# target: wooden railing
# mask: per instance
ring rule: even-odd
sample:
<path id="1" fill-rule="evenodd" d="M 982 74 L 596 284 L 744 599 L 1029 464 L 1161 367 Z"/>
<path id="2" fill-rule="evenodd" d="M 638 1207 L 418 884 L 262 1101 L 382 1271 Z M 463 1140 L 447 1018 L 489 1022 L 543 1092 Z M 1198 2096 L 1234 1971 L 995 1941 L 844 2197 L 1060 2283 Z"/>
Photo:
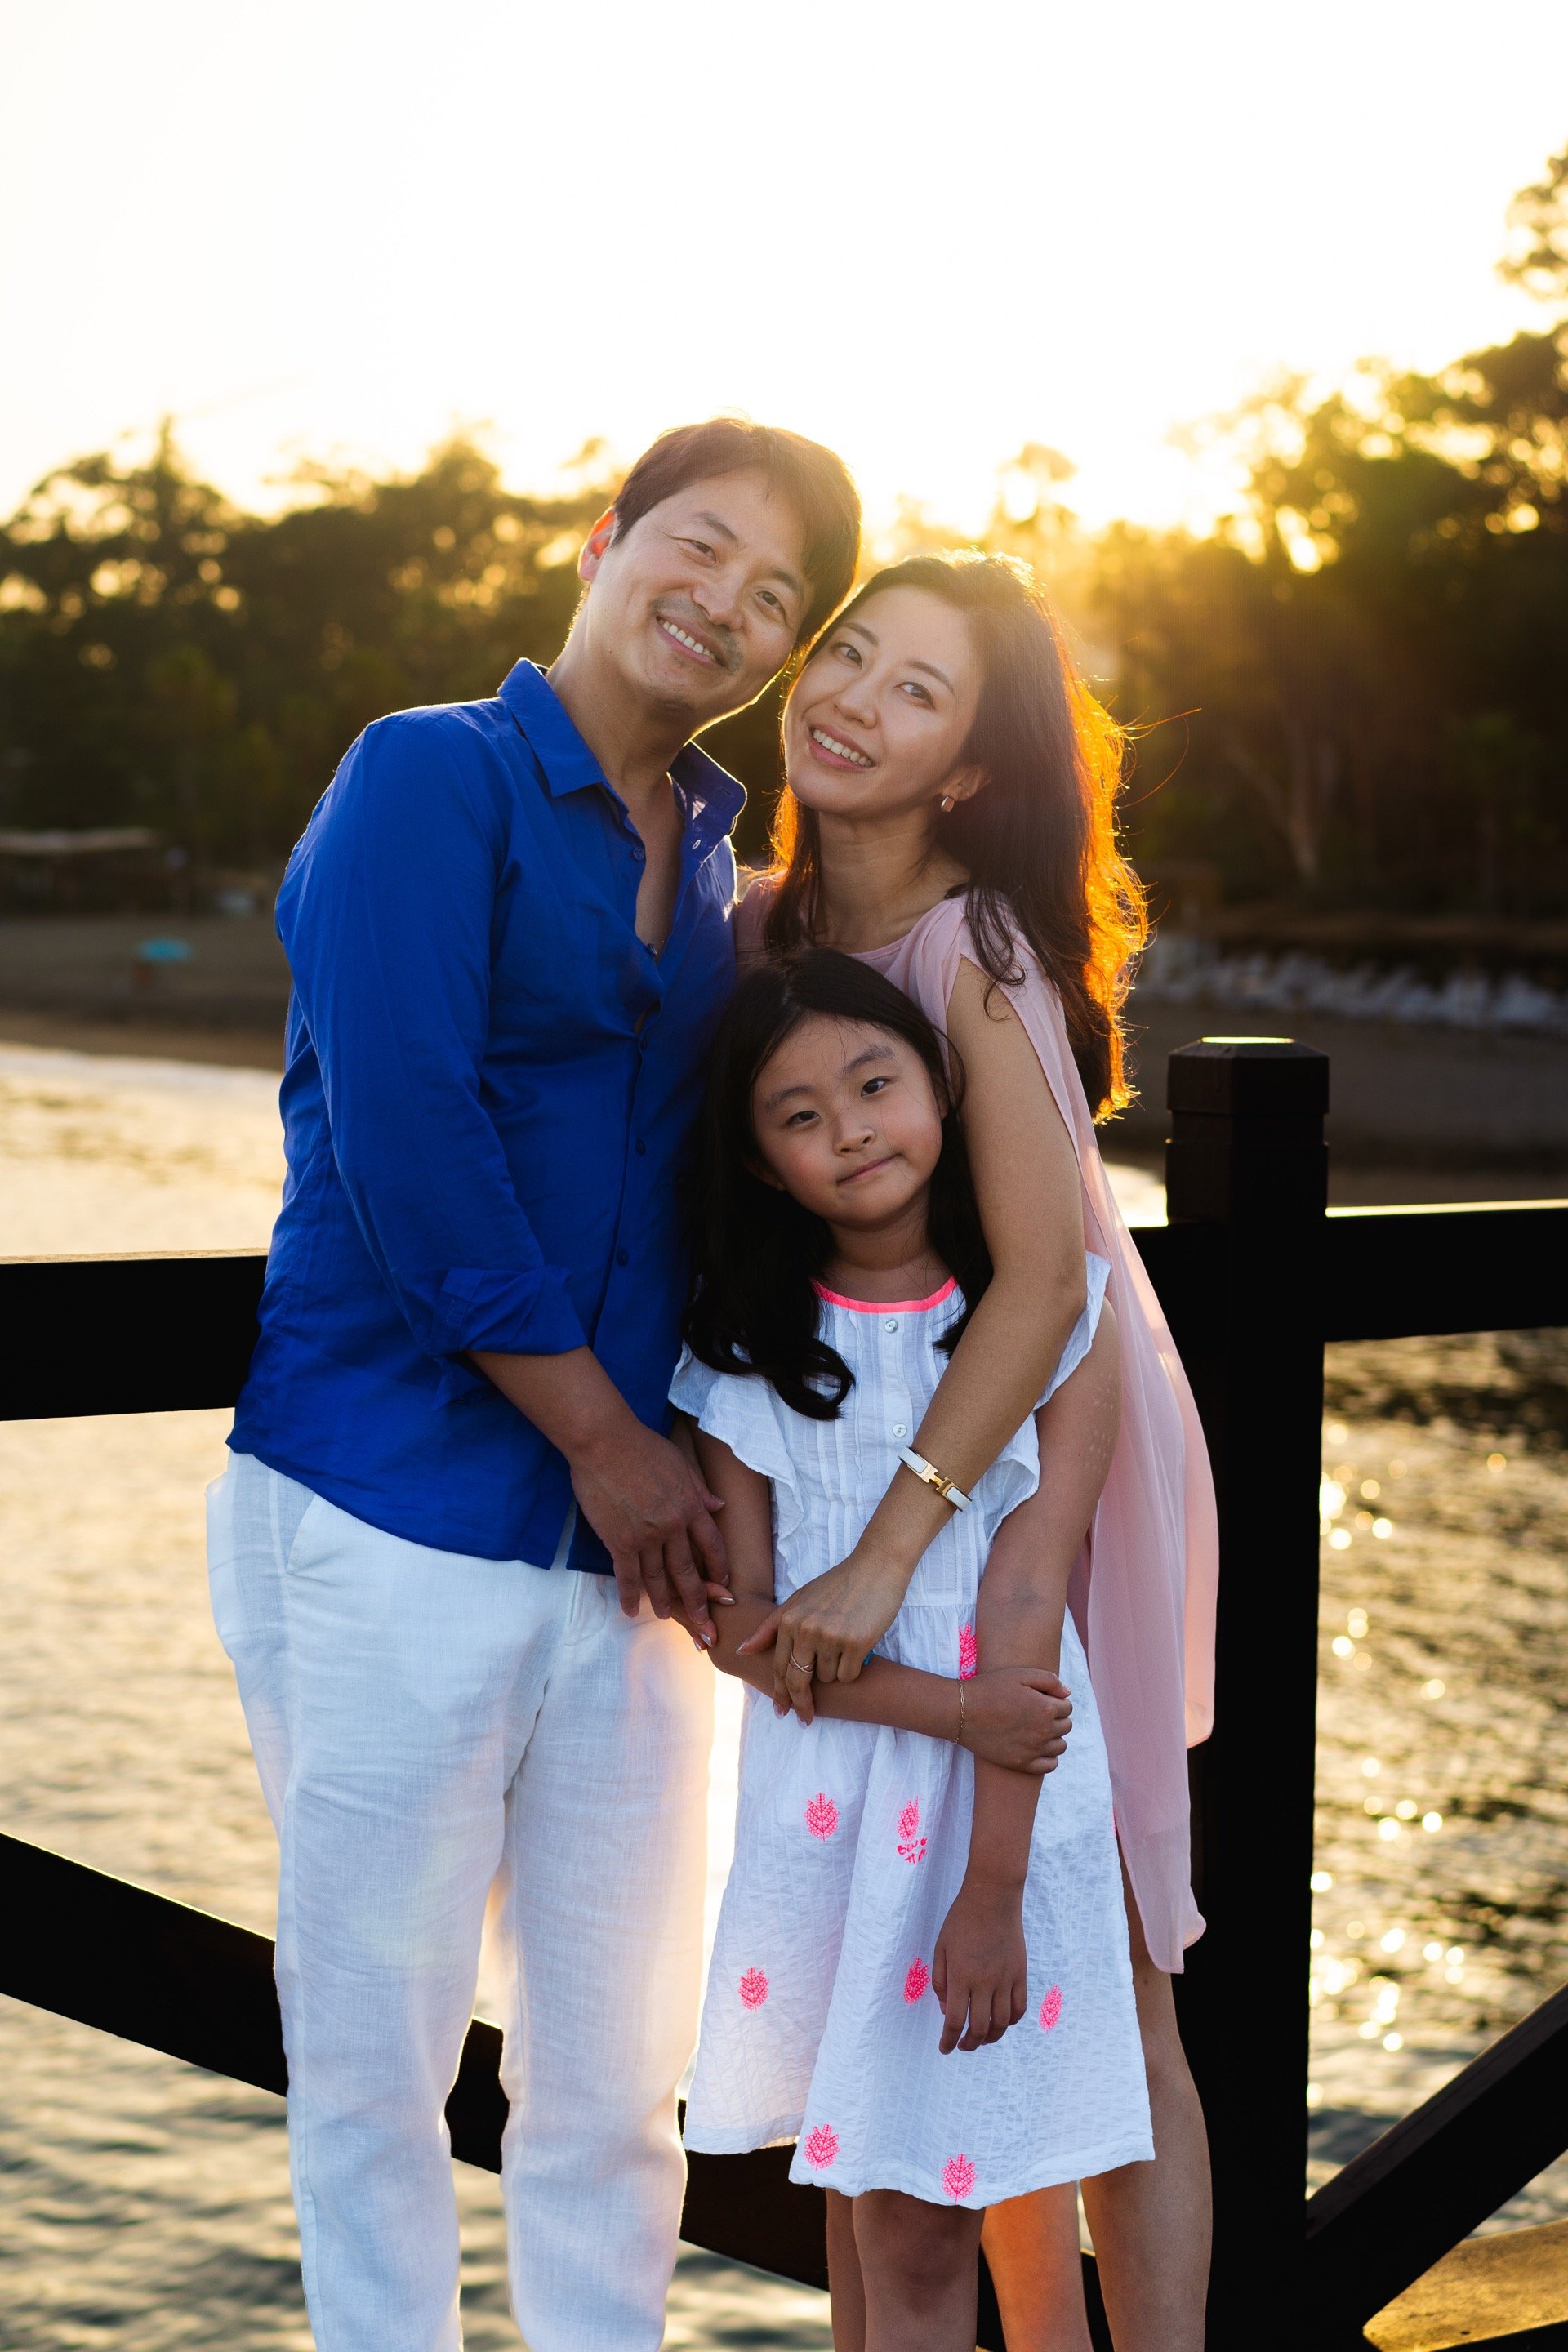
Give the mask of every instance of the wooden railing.
<path id="1" fill-rule="evenodd" d="M 1215 2166 L 1216 2236 L 1208 2340 L 1215 2352 L 1351 2352 L 1372 2316 L 1568 2147 L 1568 1990 L 1555 1996 L 1306 2200 L 1307 1969 L 1313 1813 L 1322 1352 L 1325 1341 L 1568 1324 L 1568 1202 L 1350 1213 L 1326 1212 L 1327 1057 L 1282 1041 L 1216 1040 L 1183 1048 L 1169 1060 L 1168 1225 L 1135 1234 L 1193 1381 L 1215 1469 L 1222 1544 L 1215 1735 L 1193 1759 L 1194 1873 L 1208 1927 L 1177 1986 L 1183 2033 L 1205 2107 Z M 273 2092 L 286 2084 L 268 1939 L 14 1839 L 0 1839 L 0 1990 Z M 264 1256 L 243 1254 L 0 1263 L 0 1419 L 218 1407 L 235 1402 L 252 1350 Z M 821 2193 L 787 2183 L 787 2149 L 692 2159 L 683 2232 L 693 2242 L 813 2284 L 826 2283 Z M 505 2116 L 496 2029 L 475 2022 L 447 2110 L 457 2155 L 494 2168 Z M 990 2293 L 983 2295 L 982 2345 L 1004 2346 Z M 1105 2339 L 1091 2264 L 1088 2273 L 1096 2334 Z"/>

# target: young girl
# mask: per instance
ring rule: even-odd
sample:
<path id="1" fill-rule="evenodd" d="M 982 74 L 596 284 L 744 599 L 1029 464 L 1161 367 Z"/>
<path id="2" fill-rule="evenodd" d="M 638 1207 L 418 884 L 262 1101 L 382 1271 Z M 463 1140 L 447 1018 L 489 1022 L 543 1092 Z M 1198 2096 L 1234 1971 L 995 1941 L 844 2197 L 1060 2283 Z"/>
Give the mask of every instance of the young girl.
<path id="1" fill-rule="evenodd" d="M 987 2205 L 1152 2156 L 1105 1750 L 1082 1651 L 1065 1612 L 1066 1585 L 1115 1441 L 1113 1408 L 1083 1456 L 1074 1530 L 1062 1495 L 1030 1539 L 1039 1456 L 1031 1417 L 966 1495 L 946 1488 L 947 1522 L 927 1549 L 893 1622 L 858 1678 L 807 1686 L 794 1713 L 776 1697 L 768 1621 L 778 1602 L 849 1551 L 899 1465 L 931 1482 L 910 1440 L 991 1272 L 954 1099 L 931 1024 L 893 984 L 853 959 L 819 950 L 742 981 L 715 1043 L 699 1200 L 699 1284 L 671 1400 L 694 1420 L 704 1475 L 723 1501 L 733 1601 L 718 1611 L 717 1664 L 750 1681 L 735 1853 L 715 1948 L 685 2136 L 689 2147 L 727 2153 L 796 2138 L 792 2178 L 826 2188 L 836 2343 L 847 2352 L 970 2352 L 975 2338 L 976 2252 Z M 1013 1583 L 1013 1642 L 1031 1637 L 1037 1673 L 1061 1664 L 1077 1700 L 1073 1733 L 1053 1777 L 1005 1768 L 973 1735 L 977 1601 L 989 1553 Z M 1047 1394 L 1089 1357 L 1103 1298 L 1106 1262 L 1084 1255 L 1079 1226 L 1079 1311 Z"/>

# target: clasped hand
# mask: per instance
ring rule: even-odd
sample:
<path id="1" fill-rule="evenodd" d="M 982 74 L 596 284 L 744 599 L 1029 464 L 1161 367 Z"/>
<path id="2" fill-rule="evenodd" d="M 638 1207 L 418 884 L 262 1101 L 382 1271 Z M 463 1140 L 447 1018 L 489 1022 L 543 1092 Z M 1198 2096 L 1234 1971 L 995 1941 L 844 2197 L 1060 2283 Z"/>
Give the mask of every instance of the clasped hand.
<path id="1" fill-rule="evenodd" d="M 629 1426 L 616 1429 L 613 1443 L 573 1459 L 572 1482 L 578 1506 L 609 1549 L 623 1612 L 635 1618 L 646 1591 L 656 1618 L 678 1617 L 705 1648 L 714 1641 L 709 1598 L 728 1599 L 729 1572 L 722 1540 L 712 1516 L 724 1508 L 682 1448 L 627 1417 Z"/>
<path id="2" fill-rule="evenodd" d="M 890 1626 L 906 1595 L 909 1575 L 876 1560 L 858 1560 L 853 1552 L 848 1559 L 800 1588 L 775 1608 L 740 1648 L 742 1654 L 756 1654 L 774 1646 L 774 1711 L 793 1709 L 803 1722 L 812 1721 L 811 1684 L 855 1681 L 870 1652 Z"/>
<path id="3" fill-rule="evenodd" d="M 979 1760 L 1038 1778 L 1055 1769 L 1071 1729 L 1072 1710 L 1069 1692 L 1056 1675 L 1043 1668 L 1010 1666 L 980 1671 L 965 1685 L 963 1744 Z"/>

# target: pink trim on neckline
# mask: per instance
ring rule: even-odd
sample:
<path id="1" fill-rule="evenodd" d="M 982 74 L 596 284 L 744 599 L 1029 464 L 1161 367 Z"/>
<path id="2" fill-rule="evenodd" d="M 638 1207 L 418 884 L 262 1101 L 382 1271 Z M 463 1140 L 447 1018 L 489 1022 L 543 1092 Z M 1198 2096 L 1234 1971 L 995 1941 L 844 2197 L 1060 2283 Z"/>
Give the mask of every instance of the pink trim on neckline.
<path id="1" fill-rule="evenodd" d="M 827 1303 L 853 1311 L 877 1314 L 917 1312 L 931 1308 L 944 1302 L 957 1287 L 956 1277 L 952 1276 L 941 1287 L 925 1298 L 875 1302 L 852 1298 L 830 1290 L 814 1280 L 813 1286 L 819 1297 Z"/>

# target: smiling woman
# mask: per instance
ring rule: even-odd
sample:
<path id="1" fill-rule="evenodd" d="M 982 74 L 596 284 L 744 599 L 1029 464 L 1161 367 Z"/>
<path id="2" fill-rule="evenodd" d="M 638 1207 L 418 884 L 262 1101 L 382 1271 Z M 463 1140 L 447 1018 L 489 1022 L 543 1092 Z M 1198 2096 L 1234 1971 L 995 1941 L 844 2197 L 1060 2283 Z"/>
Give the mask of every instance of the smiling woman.
<path id="1" fill-rule="evenodd" d="M 1177 2036 L 1170 1979 L 1201 1925 L 1188 1883 L 1185 1741 L 1205 1737 L 1210 1718 L 1215 1546 L 1212 1489 L 1194 1406 L 1161 1314 L 1109 1194 L 1090 1119 L 1125 1100 L 1120 1014 L 1131 961 L 1144 933 L 1141 895 L 1116 837 L 1121 732 L 1073 670 L 1046 596 L 1026 566 L 999 556 L 910 559 L 873 577 L 818 640 L 788 703 L 777 866 L 742 907 L 742 946 L 787 960 L 812 941 L 850 951 L 905 989 L 962 1055 L 967 1076 L 962 1115 L 994 1275 L 913 1437 L 920 1455 L 968 1492 L 1041 1388 L 1070 1318 L 1065 1236 L 1115 1263 L 1109 1297 L 1121 1335 L 1121 1432 L 1096 1526 L 1084 1605 L 1114 1785 L 1159 2159 L 1084 2189 L 1096 2240 L 1116 2252 L 1102 2274 L 1119 2340 L 1195 2352 L 1203 2337 L 1208 2232 L 1204 2122 Z M 913 1517 L 931 1491 L 896 1475 L 850 1550 L 774 1612 L 779 1654 L 851 1678 L 888 1622 L 885 1593 L 932 1537 Z M 1011 2341 L 1041 2283 L 1084 2344 L 1071 2194 L 1029 2199 L 987 2249 Z M 1085 1458 L 1077 1436 L 1062 1439 L 1063 1463 Z M 1042 1438 L 1074 1391 L 1042 1413 Z M 1082 1539 L 1074 1519 L 1068 1564 Z"/>
<path id="2" fill-rule="evenodd" d="M 868 605 L 860 601 L 827 633 L 785 709 L 785 740 L 792 777 L 805 770 L 818 780 L 811 805 L 851 816 L 863 796 L 828 779 L 882 771 L 872 788 L 882 824 L 893 810 L 925 814 L 938 786 L 944 814 L 980 788 L 985 778 L 973 764 L 954 768 L 953 748 L 965 746 L 978 704 L 979 680 L 970 628 L 962 612 L 913 586 L 894 583 Z"/>
<path id="3" fill-rule="evenodd" d="M 784 716 L 787 789 L 775 815 L 773 887 L 764 919 L 768 948 L 780 955 L 803 936 L 853 948 L 890 946 L 944 890 L 963 891 L 977 951 L 990 981 L 1008 983 L 1017 975 L 1014 926 L 1058 993 L 1091 1111 L 1098 1118 L 1126 1104 L 1120 1011 L 1146 929 L 1141 889 L 1117 839 L 1116 805 L 1122 775 L 1123 732 L 1072 669 L 1051 604 L 1027 567 L 1005 557 L 913 558 L 874 575 L 819 640 L 793 689 Z M 820 901 L 823 864 L 831 849 L 837 899 L 876 870 L 874 910 L 857 903 L 852 937 L 839 934 Z M 861 936 L 858 919 L 869 911 L 875 936 Z"/>

